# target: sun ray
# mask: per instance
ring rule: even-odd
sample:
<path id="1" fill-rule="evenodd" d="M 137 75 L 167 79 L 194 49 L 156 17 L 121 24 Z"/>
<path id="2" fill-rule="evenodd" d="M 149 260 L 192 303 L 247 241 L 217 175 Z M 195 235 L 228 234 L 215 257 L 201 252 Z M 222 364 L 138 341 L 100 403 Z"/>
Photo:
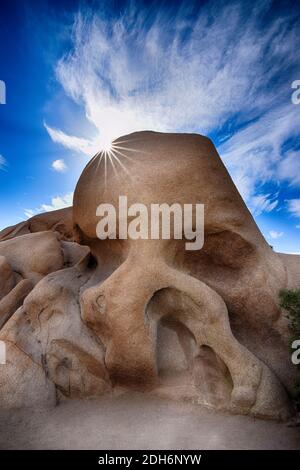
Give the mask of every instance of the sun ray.
<path id="1" fill-rule="evenodd" d="M 107 175 L 107 158 L 106 151 L 104 151 L 104 158 L 105 174 L 105 187 L 106 189 Z"/>
<path id="2" fill-rule="evenodd" d="M 114 147 L 113 153 L 114 151 L 115 157 L 117 157 L 116 154 L 117 154 L 121 155 L 119 156 L 123 158 L 125 157 L 126 158 L 126 156 L 124 156 L 124 154 L 115 148 Z M 129 158 L 128 159 L 129 161 L 133 161 L 133 159 Z"/>
<path id="3" fill-rule="evenodd" d="M 99 152 L 97 152 L 90 160 L 86 166 L 87 169 L 94 161 L 95 161 L 99 154 Z"/>
<path id="4" fill-rule="evenodd" d="M 129 162 L 135 159 L 129 156 L 124 152 L 132 152 L 139 153 L 142 151 L 120 145 L 118 145 L 124 143 L 128 143 L 128 141 L 122 140 L 123 141 L 113 142 L 107 143 L 101 150 L 94 155 L 88 163 L 87 168 L 97 160 L 96 172 L 98 170 L 104 160 L 104 183 L 106 188 L 107 183 L 108 173 L 108 165 L 110 164 L 114 173 L 117 178 L 120 178 L 120 173 L 117 168 L 119 167 L 131 178 L 130 172 L 124 163 L 124 159 Z"/>
<path id="5" fill-rule="evenodd" d="M 101 150 L 98 154 L 98 156 L 100 156 L 99 160 L 98 161 L 96 170 L 97 172 L 101 164 L 104 154 L 103 150 L 102 152 Z"/>
<path id="6" fill-rule="evenodd" d="M 117 155 L 114 154 L 114 158 L 116 161 L 121 167 L 128 176 L 131 177 L 130 173 L 127 169 L 126 167 L 120 160 L 117 156 Z"/>
<path id="7" fill-rule="evenodd" d="M 125 147 L 118 145 L 113 145 L 113 148 L 117 148 L 119 149 L 128 151 L 138 153 L 146 153 L 146 151 L 138 150 L 139 149 L 134 149 L 129 147 Z M 129 156 L 128 158 L 130 158 Z"/>
<path id="8" fill-rule="evenodd" d="M 142 140 L 139 138 L 130 138 L 130 141 L 129 139 L 123 140 L 119 140 L 117 137 L 114 142 L 118 143 L 116 144 L 122 143 L 120 144 L 125 143 L 139 142 Z"/>
<path id="9" fill-rule="evenodd" d="M 117 146 L 113 146 L 112 149 L 112 151 L 118 152 L 118 153 L 123 156 L 122 157 L 128 160 L 134 161 L 133 160 L 133 158 L 129 156 L 122 152 L 122 148 L 121 148 Z"/>
<path id="10" fill-rule="evenodd" d="M 109 151 L 108 154 L 109 159 L 113 169 L 114 173 L 118 179 L 119 177 L 119 175 L 116 169 L 116 167 L 114 161 L 113 161 L 115 157 L 114 156 L 113 151 Z"/>
<path id="11" fill-rule="evenodd" d="M 114 152 L 114 158 L 115 158 L 117 162 L 128 175 L 130 175 L 130 174 L 125 164 L 125 161 L 123 164 L 122 159 L 124 157 L 123 154 L 115 149 Z M 120 156 L 119 158 L 117 154 L 121 155 Z"/>

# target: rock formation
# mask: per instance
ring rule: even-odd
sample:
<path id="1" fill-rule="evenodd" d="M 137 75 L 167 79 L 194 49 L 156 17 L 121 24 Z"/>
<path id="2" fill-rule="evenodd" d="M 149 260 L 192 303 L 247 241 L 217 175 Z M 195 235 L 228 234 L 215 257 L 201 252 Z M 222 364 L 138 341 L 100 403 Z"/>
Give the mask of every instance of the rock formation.
<path id="1" fill-rule="evenodd" d="M 73 236 L 72 219 L 72 207 L 69 207 L 36 215 L 25 221 L 0 231 L 0 241 L 9 239 L 26 234 L 39 232 L 52 230 L 60 234 L 61 239 L 71 241 Z"/>
<path id="2" fill-rule="evenodd" d="M 300 287 L 300 270 L 299 257 L 276 254 L 267 244 L 240 196 L 210 140 L 199 135 L 138 132 L 115 140 L 109 159 L 105 153 L 98 154 L 88 163 L 79 180 L 75 191 L 73 208 L 61 213 L 44 214 L 0 233 L 0 339 L 7 344 L 7 364 L 0 366 L 0 395 L 3 406 L 16 406 L 49 403 L 68 397 L 88 397 L 133 388 L 171 399 L 186 399 L 213 407 L 262 417 L 285 418 L 291 413 L 290 394 L 295 373 L 288 351 L 289 332 L 286 319 L 278 304 L 278 291 L 286 287 Z M 119 195 L 127 195 L 128 204 L 139 202 L 150 208 L 151 203 L 205 204 L 205 239 L 203 248 L 198 251 L 186 251 L 184 239 L 158 240 L 98 239 L 96 209 L 100 203 L 110 203 L 117 207 Z"/>

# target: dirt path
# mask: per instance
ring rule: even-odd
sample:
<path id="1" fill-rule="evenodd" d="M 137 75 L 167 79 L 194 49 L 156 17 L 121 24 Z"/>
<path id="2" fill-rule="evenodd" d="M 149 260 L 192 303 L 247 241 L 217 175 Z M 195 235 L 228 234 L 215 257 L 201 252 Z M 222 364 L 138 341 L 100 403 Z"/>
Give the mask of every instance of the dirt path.
<path id="1" fill-rule="evenodd" d="M 289 428 L 285 424 L 216 412 L 195 405 L 172 402 L 146 397 L 141 394 L 134 394 L 110 398 L 105 398 L 95 401 L 68 401 L 51 410 L 19 410 L 12 413 L 0 411 L 0 449 L 156 449 L 300 449 L 300 428 Z"/>

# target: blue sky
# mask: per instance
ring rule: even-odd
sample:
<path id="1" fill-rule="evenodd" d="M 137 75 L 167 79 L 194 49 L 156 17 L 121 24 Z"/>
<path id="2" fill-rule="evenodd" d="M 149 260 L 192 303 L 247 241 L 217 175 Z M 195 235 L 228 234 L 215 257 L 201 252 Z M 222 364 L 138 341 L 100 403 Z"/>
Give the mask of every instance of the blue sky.
<path id="1" fill-rule="evenodd" d="M 106 141 L 128 132 L 145 129 L 202 133 L 212 138 L 229 172 L 269 243 L 280 252 L 300 252 L 300 132 L 299 121 L 300 105 L 291 104 L 292 82 L 300 78 L 299 15 L 297 2 L 279 1 L 233 2 L 209 1 L 205 2 L 47 1 L 12 1 L 0 6 L 0 79 L 6 82 L 6 104 L 0 106 L 0 228 L 16 223 L 35 213 L 70 205 L 76 181 L 89 159 Z"/>

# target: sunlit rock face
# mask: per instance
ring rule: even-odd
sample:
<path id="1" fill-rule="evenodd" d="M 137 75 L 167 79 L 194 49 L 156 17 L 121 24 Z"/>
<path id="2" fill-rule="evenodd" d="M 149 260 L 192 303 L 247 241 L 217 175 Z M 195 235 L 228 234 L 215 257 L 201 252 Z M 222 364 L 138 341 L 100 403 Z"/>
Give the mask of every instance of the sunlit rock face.
<path id="1" fill-rule="evenodd" d="M 278 293 L 281 288 L 299 286 L 299 262 L 297 257 L 285 257 L 273 252 L 264 239 L 239 194 L 211 141 L 199 135 L 140 132 L 118 138 L 108 153 L 101 152 L 90 161 L 79 179 L 74 196 L 73 213 L 73 236 L 64 237 L 49 225 L 46 232 L 23 235 L 0 242 L 0 320 L 2 324 L 0 339 L 9 344 L 8 353 L 9 366 L 0 368 L 0 400 L 8 406 L 40 402 L 48 403 L 56 398 L 89 397 L 122 390 L 137 389 L 171 399 L 187 399 L 200 404 L 263 417 L 284 418 L 291 412 L 289 395 L 293 382 L 294 371 L 289 357 L 288 346 L 289 335 L 286 320 L 278 305 Z M 119 239 L 99 240 L 95 232 L 98 221 L 96 210 L 99 204 L 109 203 L 117 207 L 120 196 L 127 196 L 128 204 L 141 203 L 148 207 L 153 203 L 205 204 L 205 233 L 203 249 L 194 251 L 186 251 L 186 240 L 172 237 L 168 240 Z M 27 375 L 22 374 L 26 363 Z"/>

